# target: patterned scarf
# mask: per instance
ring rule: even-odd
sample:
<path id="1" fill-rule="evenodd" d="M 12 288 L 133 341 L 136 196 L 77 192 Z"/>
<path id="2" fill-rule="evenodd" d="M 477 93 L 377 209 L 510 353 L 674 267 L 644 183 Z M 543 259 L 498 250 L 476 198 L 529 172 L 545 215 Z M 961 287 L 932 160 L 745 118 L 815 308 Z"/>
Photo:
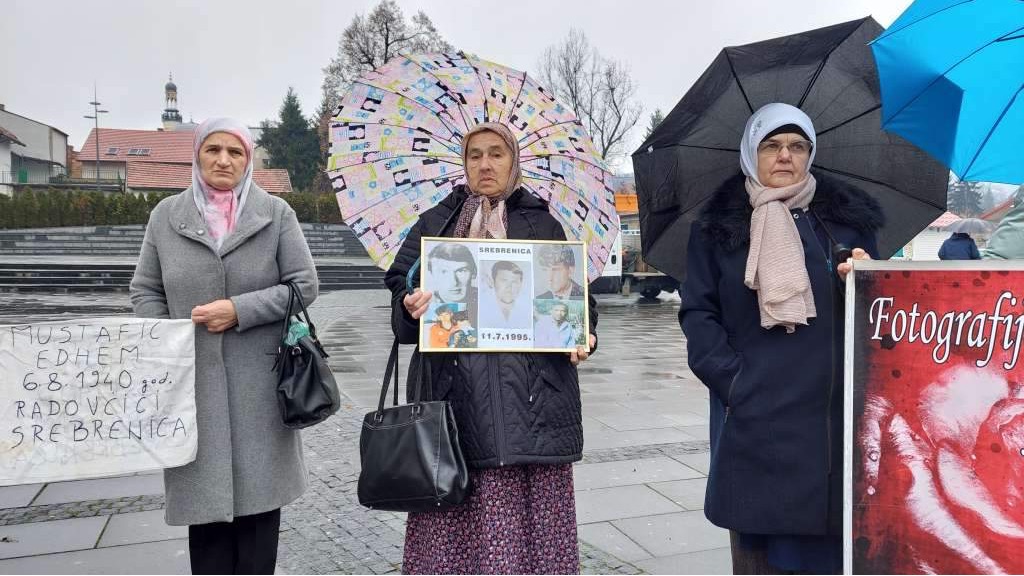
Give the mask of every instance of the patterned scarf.
<path id="1" fill-rule="evenodd" d="M 505 201 L 517 189 L 521 186 L 522 178 L 518 143 L 512 133 L 505 125 L 492 122 L 486 122 L 477 125 L 464 136 L 462 142 L 462 150 L 463 166 L 467 164 L 468 144 L 472 136 L 485 131 L 491 132 L 501 137 L 512 153 L 513 161 L 512 169 L 504 192 L 498 197 L 488 198 L 470 189 L 467 181 L 468 198 L 461 209 L 454 231 L 455 237 L 503 239 L 507 237 L 508 215 Z"/>

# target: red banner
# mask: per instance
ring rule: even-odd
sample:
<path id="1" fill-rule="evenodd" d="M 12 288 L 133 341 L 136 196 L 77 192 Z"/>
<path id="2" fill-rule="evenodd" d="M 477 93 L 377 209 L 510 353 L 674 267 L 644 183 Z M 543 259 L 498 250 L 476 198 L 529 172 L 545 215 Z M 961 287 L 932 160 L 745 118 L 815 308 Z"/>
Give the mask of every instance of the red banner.
<path id="1" fill-rule="evenodd" d="M 846 567 L 848 573 L 907 574 L 1024 573 L 1024 357 L 1024 266 L 1005 267 L 1007 263 L 877 263 L 858 265 L 847 303 L 847 422 Z"/>

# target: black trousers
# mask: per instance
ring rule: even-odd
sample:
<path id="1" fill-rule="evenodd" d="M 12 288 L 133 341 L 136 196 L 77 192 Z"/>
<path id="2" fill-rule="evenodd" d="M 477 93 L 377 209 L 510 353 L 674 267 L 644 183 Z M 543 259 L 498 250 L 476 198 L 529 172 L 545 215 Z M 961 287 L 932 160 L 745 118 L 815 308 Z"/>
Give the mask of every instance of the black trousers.
<path id="1" fill-rule="evenodd" d="M 271 575 L 275 573 L 280 525 L 280 508 L 272 511 L 254 515 L 236 517 L 233 521 L 194 525 L 189 525 L 189 546 L 192 575 L 223 574 Z"/>

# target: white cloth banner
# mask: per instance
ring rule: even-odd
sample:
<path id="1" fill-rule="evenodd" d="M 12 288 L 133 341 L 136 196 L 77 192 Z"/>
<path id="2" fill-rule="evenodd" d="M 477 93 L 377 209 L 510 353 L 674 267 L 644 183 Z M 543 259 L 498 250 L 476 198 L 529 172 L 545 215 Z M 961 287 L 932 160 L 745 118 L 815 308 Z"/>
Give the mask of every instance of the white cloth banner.
<path id="1" fill-rule="evenodd" d="M 197 449 L 194 326 L 189 320 L 164 320 L 112 317 L 17 325 L 0 325 L 0 486 L 112 476 L 179 466 L 194 461 Z"/>

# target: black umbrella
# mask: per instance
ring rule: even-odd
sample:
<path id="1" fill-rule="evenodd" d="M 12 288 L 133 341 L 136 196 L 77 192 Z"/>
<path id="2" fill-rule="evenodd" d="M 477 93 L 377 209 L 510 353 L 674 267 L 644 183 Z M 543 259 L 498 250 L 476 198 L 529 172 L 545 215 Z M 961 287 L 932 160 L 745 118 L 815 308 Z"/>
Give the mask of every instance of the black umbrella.
<path id="1" fill-rule="evenodd" d="M 799 106 L 812 120 L 818 133 L 814 169 L 825 171 L 862 189 L 881 202 L 887 222 L 878 237 L 880 253 L 888 258 L 946 210 L 948 170 L 902 138 L 882 131 L 879 83 L 874 60 L 867 43 L 882 32 L 881 26 L 870 17 L 864 19 L 743 46 L 725 48 L 706 71 L 632 157 L 638 194 L 643 253 L 648 263 L 681 281 L 685 275 L 685 253 L 690 227 L 711 195 L 730 177 L 739 172 L 739 146 L 746 121 L 755 110 L 773 101 Z"/>

